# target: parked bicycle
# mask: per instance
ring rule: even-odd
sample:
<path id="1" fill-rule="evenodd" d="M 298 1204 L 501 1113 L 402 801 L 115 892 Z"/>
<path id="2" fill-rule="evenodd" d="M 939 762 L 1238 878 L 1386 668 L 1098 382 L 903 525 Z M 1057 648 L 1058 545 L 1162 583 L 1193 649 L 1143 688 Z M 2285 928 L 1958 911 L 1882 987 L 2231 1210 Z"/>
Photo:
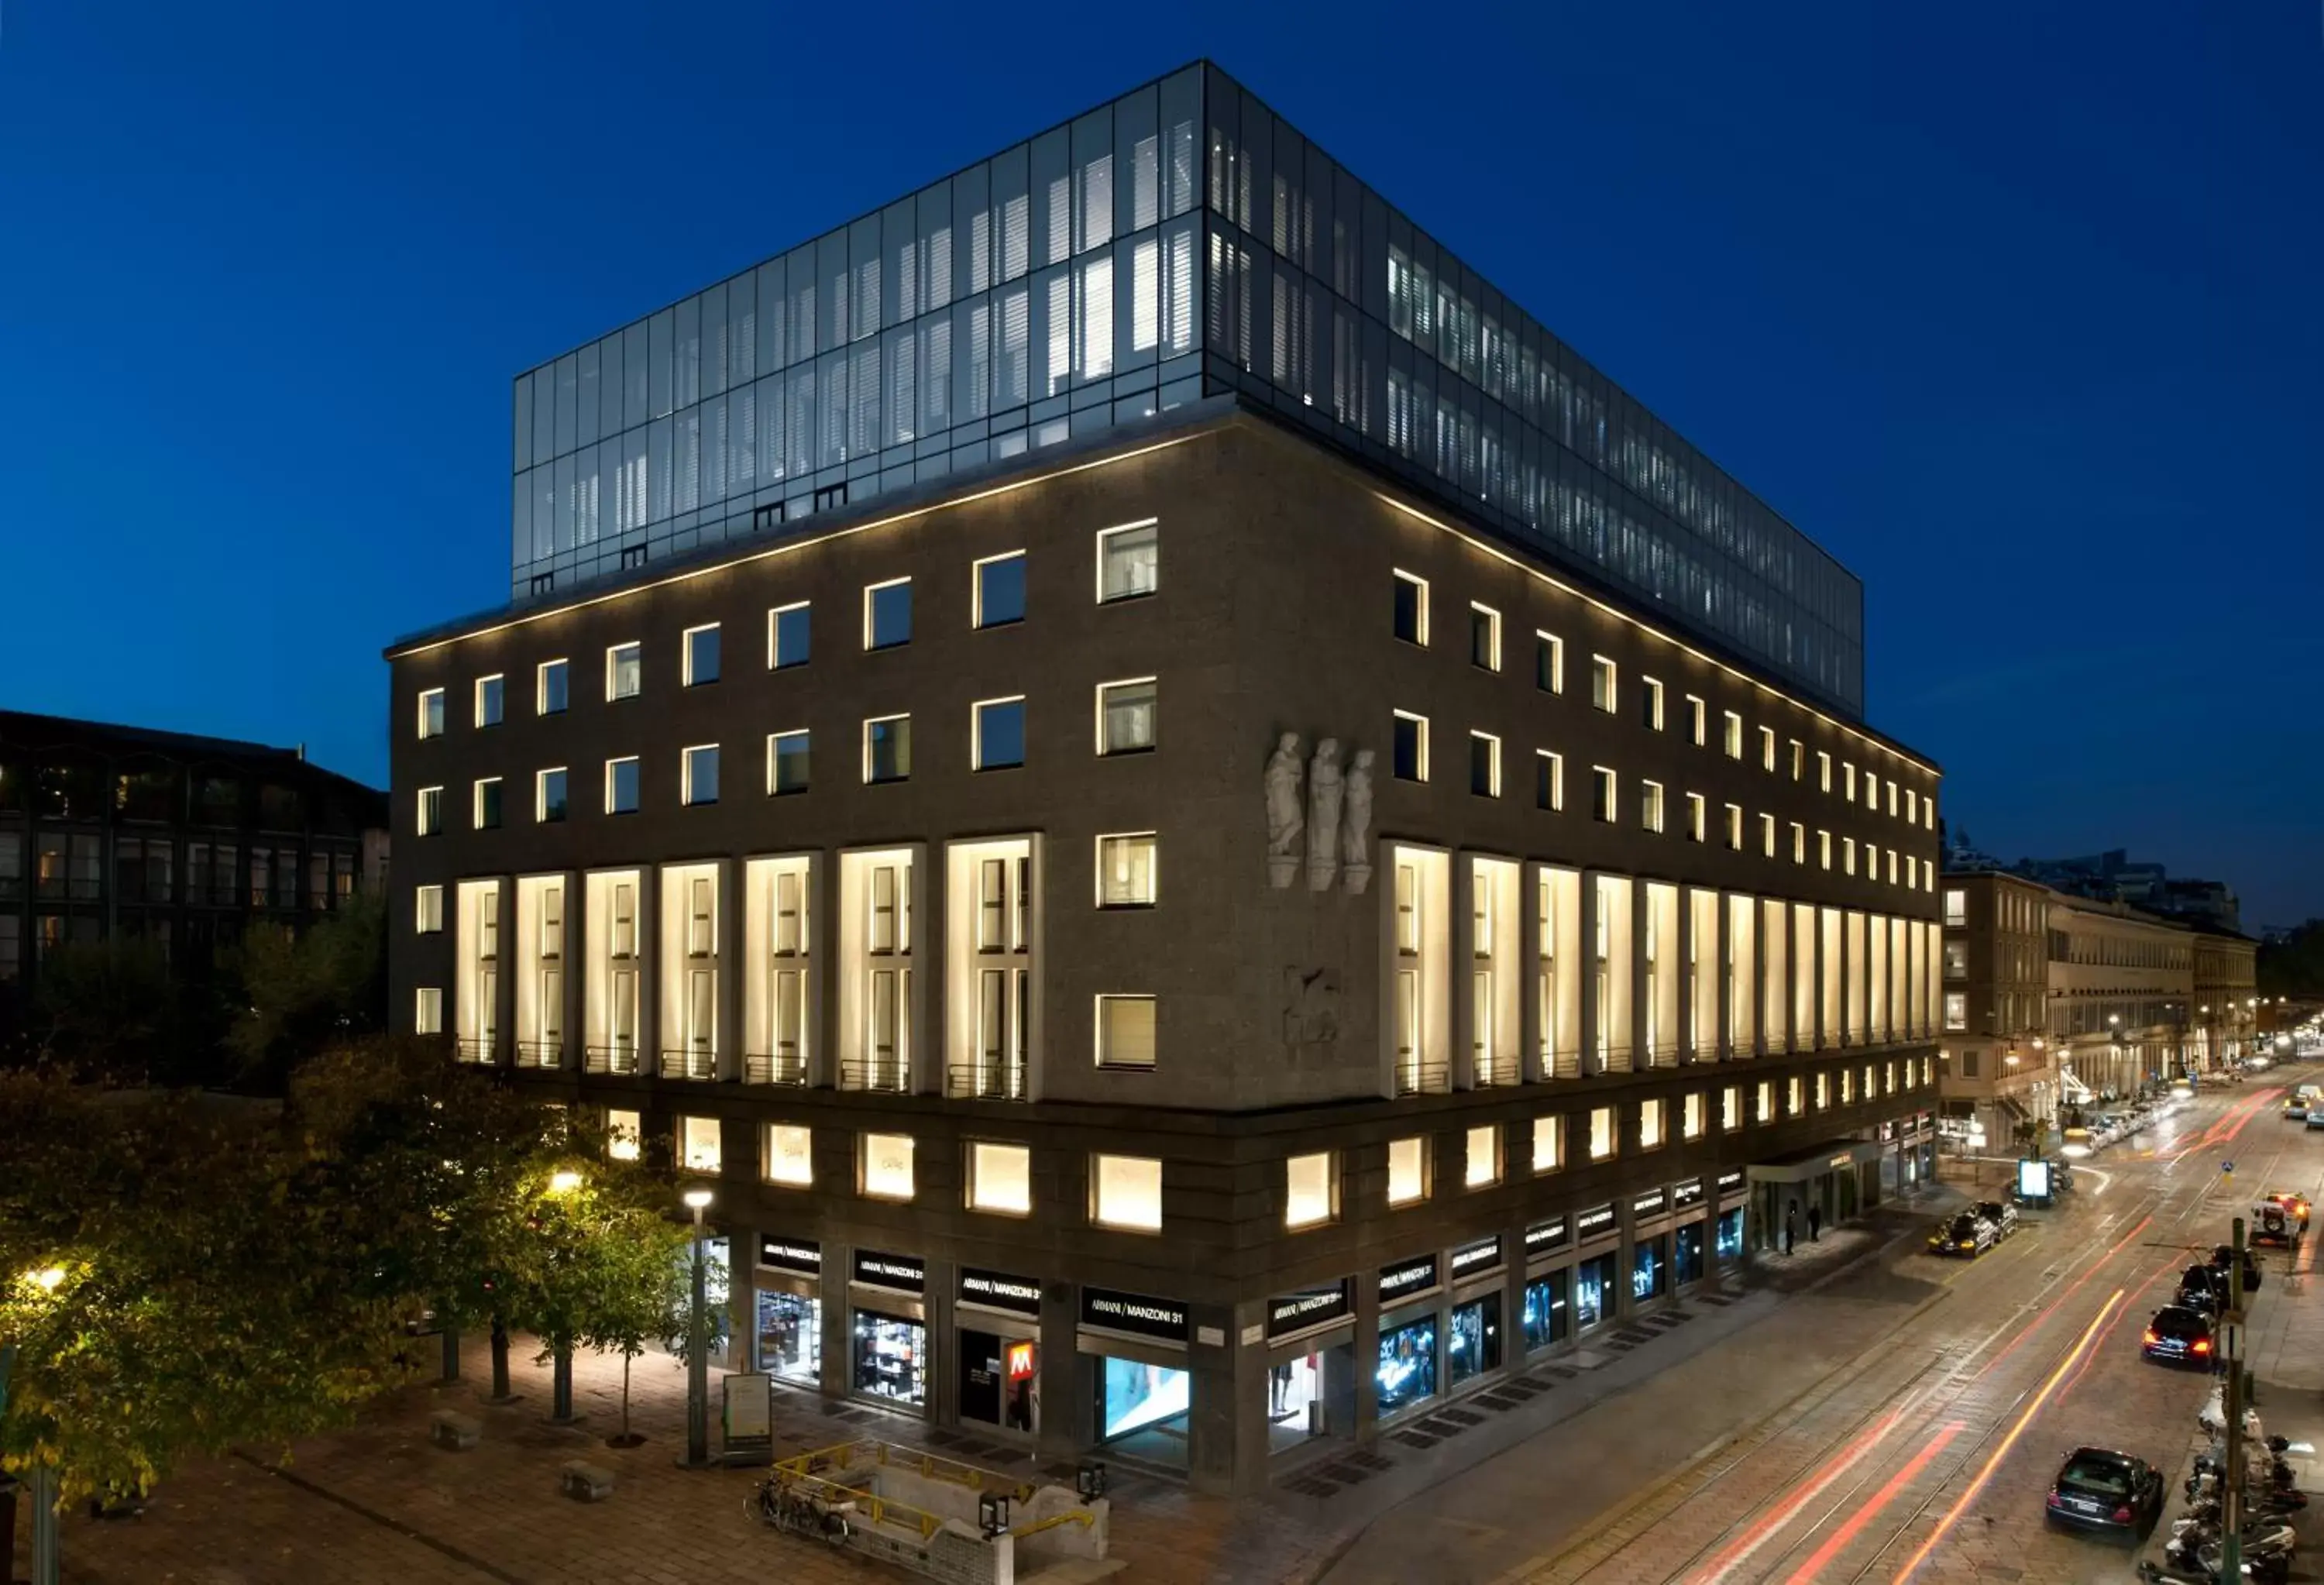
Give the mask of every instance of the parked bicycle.
<path id="1" fill-rule="evenodd" d="M 853 1500 L 835 1501 L 776 1472 L 761 1483 L 746 1504 L 746 1510 L 769 1526 L 795 1534 L 825 1540 L 834 1545 L 843 1545 L 851 1538 L 855 1505 Z"/>

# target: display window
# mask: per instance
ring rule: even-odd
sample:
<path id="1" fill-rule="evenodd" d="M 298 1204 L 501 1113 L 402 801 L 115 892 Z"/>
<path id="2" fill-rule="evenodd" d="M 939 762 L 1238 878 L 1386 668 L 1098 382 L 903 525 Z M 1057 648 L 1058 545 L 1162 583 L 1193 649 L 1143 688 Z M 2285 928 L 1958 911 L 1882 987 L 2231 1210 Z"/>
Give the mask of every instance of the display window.
<path id="1" fill-rule="evenodd" d="M 1286 1436 L 1295 1441 L 1321 1432 L 1323 1386 L 1322 1353 L 1311 1352 L 1270 1366 L 1268 1382 L 1268 1416 L 1271 1444 Z"/>
<path id="2" fill-rule="evenodd" d="M 1745 1208 L 1738 1205 L 1721 1212 L 1717 1220 L 1716 1248 L 1719 1258 L 1722 1263 L 1740 1260 L 1744 1252 L 1745 1227 Z"/>
<path id="3" fill-rule="evenodd" d="M 1571 1322 L 1568 1295 L 1571 1278 L 1567 1271 L 1560 1270 L 1529 1279 L 1524 1290 L 1521 1322 L 1526 1349 L 1530 1352 L 1551 1346 L 1565 1338 Z"/>
<path id="4" fill-rule="evenodd" d="M 1681 1286 L 1701 1280 L 1704 1272 L 1704 1239 L 1702 1223 L 1694 1221 L 1678 1228 L 1674 1235 L 1673 1281 Z"/>
<path id="5" fill-rule="evenodd" d="M 1098 1417 L 1100 1441 L 1111 1441 L 1149 1428 L 1173 1429 L 1183 1444 L 1184 1423 L 1190 1406 L 1191 1378 L 1187 1370 L 1111 1356 L 1100 1358 Z"/>
<path id="6" fill-rule="evenodd" d="M 1029 1434 L 1038 1431 L 1039 1423 L 1039 1392 L 1037 1343 L 1032 1340 L 963 1328 L 959 1333 L 960 1409 L 961 1417 Z"/>
<path id="7" fill-rule="evenodd" d="M 1667 1291 L 1669 1280 L 1667 1239 L 1664 1234 L 1637 1242 L 1634 1250 L 1632 1285 L 1634 1300 L 1643 1302 L 1661 1296 Z"/>
<path id="8" fill-rule="evenodd" d="M 1501 1354 L 1500 1324 L 1501 1300 L 1499 1295 L 1489 1295 L 1456 1305 L 1452 1309 L 1447 1350 L 1447 1369 L 1450 1385 L 1455 1386 L 1499 1366 Z"/>
<path id="9" fill-rule="evenodd" d="M 852 1386 L 855 1391 L 919 1406 L 926 1405 L 926 1330 L 919 1321 L 859 1309 L 853 1313 L 852 1329 L 853 1350 Z"/>
<path id="10" fill-rule="evenodd" d="M 1584 1331 L 1611 1319 L 1616 1306 L 1613 1288 L 1615 1259 L 1611 1252 L 1581 1261 L 1574 1268 L 1573 1309 L 1576 1332 Z"/>
<path id="11" fill-rule="evenodd" d="M 821 1306 L 818 1297 L 762 1290 L 757 1295 L 759 1368 L 778 1378 L 812 1387 L 820 1381 Z"/>
<path id="12" fill-rule="evenodd" d="M 1436 1391 L 1436 1320 L 1431 1315 L 1380 1333 L 1376 1378 L 1379 1414 L 1383 1416 L 1408 1405 L 1434 1396 Z"/>

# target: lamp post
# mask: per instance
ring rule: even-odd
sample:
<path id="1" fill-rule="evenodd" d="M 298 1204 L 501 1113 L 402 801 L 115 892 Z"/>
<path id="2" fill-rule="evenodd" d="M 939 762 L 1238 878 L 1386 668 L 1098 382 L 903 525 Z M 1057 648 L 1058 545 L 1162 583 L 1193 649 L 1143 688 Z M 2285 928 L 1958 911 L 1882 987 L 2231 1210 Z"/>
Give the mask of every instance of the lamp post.
<path id="1" fill-rule="evenodd" d="M 59 1585 L 60 1575 L 59 1511 L 59 1470 L 53 1462 L 44 1461 L 31 1467 L 26 1482 L 32 1517 L 32 1585 Z M 44 1295 L 53 1295 L 69 1275 L 60 1266 L 24 1271 L 19 1281 Z M 0 1420 L 5 1420 L 9 1396 L 10 1379 L 20 1351 L 13 1343 L 0 1349 Z M 0 1496 L 9 1505 L 5 1530 L 12 1552 L 0 1554 L 0 1565 L 13 1553 L 14 1488 L 12 1484 Z"/>
<path id="2" fill-rule="evenodd" d="M 687 1449 L 685 1462 L 687 1468 L 702 1469 L 710 1465 L 707 1443 L 707 1332 L 704 1213 L 714 1195 L 707 1187 L 687 1190 L 682 1199 L 693 1212 L 691 1285 L 688 1342 Z"/>

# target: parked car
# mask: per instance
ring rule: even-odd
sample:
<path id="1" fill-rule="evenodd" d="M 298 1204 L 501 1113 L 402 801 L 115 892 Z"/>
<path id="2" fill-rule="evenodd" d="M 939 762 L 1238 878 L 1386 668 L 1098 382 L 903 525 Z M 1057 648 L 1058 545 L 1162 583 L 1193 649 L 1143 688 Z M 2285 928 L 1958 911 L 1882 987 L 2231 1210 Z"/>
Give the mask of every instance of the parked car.
<path id="1" fill-rule="evenodd" d="M 2182 1271 L 2174 1304 L 2215 1314 L 2224 1308 L 2227 1295 L 2223 1271 L 2206 1265 L 2193 1265 Z"/>
<path id="2" fill-rule="evenodd" d="M 2298 1241 L 2303 1230 L 2297 1211 L 2270 1197 L 2255 1203 L 2251 1211 L 2250 1240 L 2254 1245 L 2292 1248 Z"/>
<path id="3" fill-rule="evenodd" d="M 2308 1129 L 2324 1129 L 2324 1103 L 2311 1103 L 2306 1114 L 2305 1125 Z"/>
<path id="4" fill-rule="evenodd" d="M 2264 1198 L 2288 1207 L 2296 1216 L 2301 1229 L 2304 1231 L 2310 1219 L 2311 1203 L 2306 1196 L 2292 1191 L 2279 1190 L 2271 1192 Z"/>
<path id="5" fill-rule="evenodd" d="M 1932 1254 L 1973 1258 L 1993 1245 L 1997 1236 L 1996 1225 L 1975 1212 L 1962 1212 L 1940 1223 L 1927 1241 L 1927 1247 Z"/>
<path id="6" fill-rule="evenodd" d="M 2243 1286 L 2246 1294 L 2255 1291 L 2261 1286 L 2261 1268 L 2253 1251 L 2248 1247 L 2244 1250 L 2243 1271 Z M 2213 1268 L 2224 1276 L 2233 1263 L 2234 1250 L 2231 1245 L 2223 1243 L 2214 1246 L 2210 1262 Z"/>
<path id="7" fill-rule="evenodd" d="M 2305 1120 L 2308 1116 L 2308 1106 L 2304 1097 L 2296 1093 L 2287 1097 L 2282 1105 L 2282 1115 L 2285 1120 Z"/>
<path id="8" fill-rule="evenodd" d="M 2158 1518 L 2163 1502 L 2163 1476 L 2143 1459 L 2117 1451 L 2083 1445 L 2067 1454 L 2047 1495 L 2047 1519 L 2052 1522 L 2134 1541 L 2144 1536 Z"/>
<path id="9" fill-rule="evenodd" d="M 2143 1333 L 2142 1354 L 2145 1359 L 2167 1363 L 2198 1365 L 2209 1368 L 2214 1361 L 2214 1342 L 2211 1316 L 2207 1311 L 2173 1304 L 2156 1311 Z"/>
<path id="10" fill-rule="evenodd" d="M 2019 1220 L 2016 1207 L 2003 1201 L 1976 1202 L 1971 1210 L 1995 1226 L 1997 1241 L 2010 1237 L 2018 1229 Z"/>

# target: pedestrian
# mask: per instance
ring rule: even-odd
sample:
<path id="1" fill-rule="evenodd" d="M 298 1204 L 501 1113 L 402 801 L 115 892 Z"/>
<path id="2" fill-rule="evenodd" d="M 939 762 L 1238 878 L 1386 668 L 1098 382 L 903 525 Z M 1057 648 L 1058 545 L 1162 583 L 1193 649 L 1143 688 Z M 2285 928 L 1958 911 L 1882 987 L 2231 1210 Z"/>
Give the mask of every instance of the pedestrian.
<path id="1" fill-rule="evenodd" d="M 1807 1215 L 1810 1232 L 1811 1243 L 1818 1241 L 1820 1235 L 1820 1228 L 1822 1216 L 1820 1205 L 1812 1203 L 1809 1207 Z"/>
<path id="2" fill-rule="evenodd" d="M 1797 1201 L 1787 1201 L 1784 1229 L 1784 1253 L 1788 1257 L 1794 1253 L 1795 1243 Z"/>

